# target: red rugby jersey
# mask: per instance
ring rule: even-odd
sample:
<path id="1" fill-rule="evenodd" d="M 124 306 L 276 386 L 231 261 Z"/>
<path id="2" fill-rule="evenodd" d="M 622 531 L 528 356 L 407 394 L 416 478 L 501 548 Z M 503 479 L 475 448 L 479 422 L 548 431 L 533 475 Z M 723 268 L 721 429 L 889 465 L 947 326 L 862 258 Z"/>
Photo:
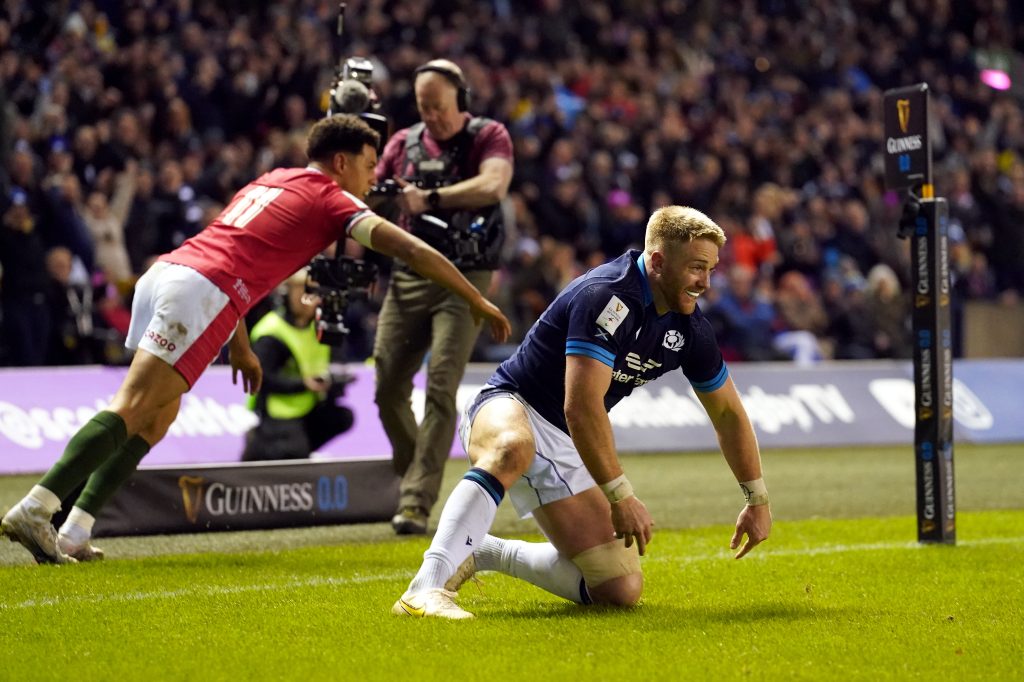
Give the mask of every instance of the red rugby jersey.
<path id="1" fill-rule="evenodd" d="M 193 268 L 209 279 L 230 297 L 237 310 L 243 314 L 286 278 L 304 266 L 316 255 L 338 240 L 349 235 L 352 228 L 360 219 L 375 215 L 359 198 L 343 190 L 328 176 L 311 168 L 276 169 L 261 176 L 240 190 L 220 215 L 201 232 L 159 259 Z"/>

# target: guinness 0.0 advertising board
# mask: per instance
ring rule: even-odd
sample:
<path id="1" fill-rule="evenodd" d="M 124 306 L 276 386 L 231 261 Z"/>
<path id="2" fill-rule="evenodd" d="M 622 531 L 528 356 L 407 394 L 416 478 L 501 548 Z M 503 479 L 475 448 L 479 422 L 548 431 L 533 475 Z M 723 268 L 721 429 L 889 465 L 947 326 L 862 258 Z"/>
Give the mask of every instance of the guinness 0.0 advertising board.
<path id="1" fill-rule="evenodd" d="M 928 85 L 922 84 L 885 91 L 884 102 L 885 142 L 884 146 L 885 172 L 885 184 L 890 189 L 902 189 L 930 183 L 932 177 L 930 140 L 928 135 L 929 109 Z"/>
<path id="2" fill-rule="evenodd" d="M 398 502 L 398 479 L 389 460 L 350 460 L 313 461 L 309 460 L 182 467 L 159 467 L 139 469 L 115 495 L 97 518 L 94 534 L 98 536 L 245 530 L 390 520 Z"/>

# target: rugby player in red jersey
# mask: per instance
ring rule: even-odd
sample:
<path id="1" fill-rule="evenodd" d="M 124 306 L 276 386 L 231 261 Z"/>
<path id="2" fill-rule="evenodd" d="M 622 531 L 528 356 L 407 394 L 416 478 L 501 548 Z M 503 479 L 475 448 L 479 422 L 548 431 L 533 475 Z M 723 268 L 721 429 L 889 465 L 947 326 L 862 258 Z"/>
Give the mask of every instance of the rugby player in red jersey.
<path id="1" fill-rule="evenodd" d="M 335 242 L 347 236 L 380 253 L 401 259 L 419 274 L 452 290 L 468 302 L 476 320 L 486 319 L 496 340 L 504 342 L 510 331 L 509 321 L 445 257 L 421 240 L 373 213 L 361 200 L 374 183 L 379 136 L 357 116 L 339 114 L 315 123 L 307 139 L 308 167 L 270 171 L 240 190 L 221 214 L 206 229 L 160 259 L 137 282 L 127 346 L 137 351 L 127 374 L 108 409 L 98 413 L 71 438 L 62 457 L 0 521 L 1 533 L 25 546 L 39 563 L 70 563 L 103 557 L 89 541 L 95 516 L 153 445 L 162 439 L 176 417 L 182 397 L 227 343 L 234 383 L 240 373 L 244 390 L 255 395 L 263 378 L 259 362 L 249 345 L 243 316 L 277 285 Z M 85 480 L 86 484 L 58 535 L 50 522 L 60 505 Z"/>

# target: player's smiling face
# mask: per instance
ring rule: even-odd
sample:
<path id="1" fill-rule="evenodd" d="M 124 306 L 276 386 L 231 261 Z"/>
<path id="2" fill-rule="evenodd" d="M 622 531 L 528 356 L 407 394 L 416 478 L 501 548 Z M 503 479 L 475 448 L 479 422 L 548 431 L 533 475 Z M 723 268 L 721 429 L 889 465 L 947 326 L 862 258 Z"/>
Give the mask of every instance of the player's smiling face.
<path id="1" fill-rule="evenodd" d="M 650 266 L 652 292 L 658 313 L 663 314 L 669 310 L 684 314 L 694 313 L 698 299 L 710 286 L 710 277 L 719 259 L 719 248 L 711 239 L 700 238 L 684 244 L 671 244 L 663 251 L 655 251 L 652 255 Z"/>

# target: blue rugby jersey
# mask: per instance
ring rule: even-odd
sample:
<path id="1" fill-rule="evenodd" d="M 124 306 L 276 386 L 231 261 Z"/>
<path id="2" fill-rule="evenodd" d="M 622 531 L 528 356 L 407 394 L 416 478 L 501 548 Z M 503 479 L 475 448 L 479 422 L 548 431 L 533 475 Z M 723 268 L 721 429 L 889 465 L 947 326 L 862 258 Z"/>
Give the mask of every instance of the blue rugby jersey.
<path id="1" fill-rule="evenodd" d="M 710 324 L 697 307 L 691 316 L 670 312 L 658 317 L 640 251 L 632 250 L 614 260 L 597 267 L 573 281 L 560 293 L 529 331 L 516 353 L 501 364 L 487 383 L 520 394 L 547 420 L 568 433 L 564 412 L 566 355 L 580 355 L 597 359 L 612 368 L 612 382 L 603 400 L 608 411 L 632 390 L 680 367 L 696 392 L 711 392 L 725 384 L 728 373 Z"/>

